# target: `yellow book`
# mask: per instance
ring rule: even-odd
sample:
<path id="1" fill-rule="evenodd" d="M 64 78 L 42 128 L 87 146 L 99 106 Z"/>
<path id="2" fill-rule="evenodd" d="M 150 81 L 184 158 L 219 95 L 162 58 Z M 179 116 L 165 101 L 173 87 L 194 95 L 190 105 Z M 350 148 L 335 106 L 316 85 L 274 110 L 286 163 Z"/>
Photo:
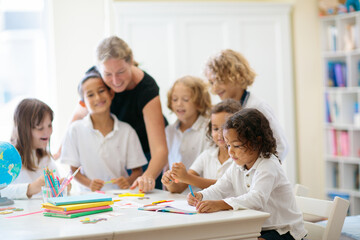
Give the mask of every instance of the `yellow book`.
<path id="1" fill-rule="evenodd" d="M 97 207 L 102 206 L 112 205 L 115 202 L 111 201 L 107 201 L 103 202 L 95 202 L 89 203 L 73 204 L 56 206 L 50 203 L 44 203 L 42 204 L 42 208 L 60 211 L 66 211 L 77 210 L 81 209 Z"/>

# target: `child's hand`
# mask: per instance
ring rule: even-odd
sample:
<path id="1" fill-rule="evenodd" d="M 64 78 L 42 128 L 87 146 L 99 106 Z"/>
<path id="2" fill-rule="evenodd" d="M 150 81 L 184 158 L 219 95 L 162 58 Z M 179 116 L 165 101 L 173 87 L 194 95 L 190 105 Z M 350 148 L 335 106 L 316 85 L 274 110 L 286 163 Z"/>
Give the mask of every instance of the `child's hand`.
<path id="1" fill-rule="evenodd" d="M 197 211 L 200 213 L 208 213 L 215 212 L 219 211 L 232 209 L 232 207 L 222 200 L 214 200 L 210 201 L 199 201 L 197 205 L 196 206 Z"/>
<path id="2" fill-rule="evenodd" d="M 27 193 L 26 193 L 28 198 L 31 198 L 33 195 L 38 193 L 41 192 L 41 187 L 45 185 L 45 180 L 43 175 L 42 175 L 33 182 L 28 185 Z"/>
<path id="3" fill-rule="evenodd" d="M 104 181 L 100 179 L 94 179 L 92 180 L 91 180 L 89 188 L 92 190 L 90 191 L 97 191 L 101 190 L 101 189 L 104 185 Z"/>
<path id="4" fill-rule="evenodd" d="M 125 177 L 119 177 L 121 178 L 111 179 L 111 180 L 113 184 L 117 184 L 118 185 L 120 189 L 127 189 L 131 186 L 130 185 L 128 181 Z"/>
<path id="5" fill-rule="evenodd" d="M 171 170 L 169 170 L 165 172 L 162 177 L 161 182 L 166 186 L 170 185 L 174 183 L 175 179 L 174 180 L 171 176 Z"/>
<path id="6" fill-rule="evenodd" d="M 188 204 L 192 206 L 196 206 L 198 203 L 199 202 L 202 200 L 203 196 L 201 193 L 194 193 L 195 197 L 191 195 L 193 194 L 189 193 L 187 196 L 187 200 Z"/>
<path id="7" fill-rule="evenodd" d="M 171 177 L 182 182 L 185 182 L 188 176 L 188 174 L 185 165 L 181 162 L 177 163 L 172 164 Z"/>

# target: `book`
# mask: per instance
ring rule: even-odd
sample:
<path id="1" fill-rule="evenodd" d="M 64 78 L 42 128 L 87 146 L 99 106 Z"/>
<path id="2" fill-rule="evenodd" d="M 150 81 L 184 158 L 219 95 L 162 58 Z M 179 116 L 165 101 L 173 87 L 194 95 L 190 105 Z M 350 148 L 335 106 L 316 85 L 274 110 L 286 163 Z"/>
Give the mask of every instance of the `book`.
<path id="1" fill-rule="evenodd" d="M 91 194 L 81 195 L 62 197 L 48 198 L 48 202 L 53 204 L 57 206 L 62 205 L 76 204 L 81 203 L 100 202 L 108 201 L 112 201 L 112 197 L 108 196 L 104 194 L 97 193 L 93 193 Z"/>
<path id="2" fill-rule="evenodd" d="M 89 215 L 99 213 L 111 211 L 114 209 L 111 206 L 110 208 L 97 210 L 84 212 L 70 214 L 66 215 L 67 214 L 61 214 L 49 212 L 43 212 L 43 215 L 49 217 L 67 218 L 75 218 L 77 217 Z"/>
<path id="3" fill-rule="evenodd" d="M 42 204 L 42 208 L 54 210 L 59 211 L 69 211 L 83 209 L 95 207 L 105 206 L 114 204 L 114 202 L 110 201 L 106 201 L 104 202 L 85 203 L 77 204 L 72 204 L 68 205 L 56 206 L 50 203 L 44 203 Z"/>
<path id="4" fill-rule="evenodd" d="M 157 212 L 166 212 L 170 213 L 185 214 L 190 215 L 197 214 L 197 212 L 196 210 L 192 211 L 180 209 L 170 206 L 163 206 L 155 205 L 153 206 L 146 206 L 138 208 L 138 210 L 152 211 Z"/>
<path id="5" fill-rule="evenodd" d="M 110 206 L 101 206 L 99 207 L 87 208 L 76 210 L 65 211 L 61 211 L 49 209 L 46 209 L 43 211 L 48 212 L 60 214 L 66 215 L 71 214 L 83 212 L 99 210 L 104 209 L 110 208 Z"/>
<path id="6" fill-rule="evenodd" d="M 137 209 L 141 210 L 150 211 L 161 212 L 165 212 L 181 214 L 186 214 L 190 215 L 198 213 L 195 207 L 188 204 L 186 200 L 176 200 L 174 201 L 161 203 L 153 205 L 145 205 Z"/>

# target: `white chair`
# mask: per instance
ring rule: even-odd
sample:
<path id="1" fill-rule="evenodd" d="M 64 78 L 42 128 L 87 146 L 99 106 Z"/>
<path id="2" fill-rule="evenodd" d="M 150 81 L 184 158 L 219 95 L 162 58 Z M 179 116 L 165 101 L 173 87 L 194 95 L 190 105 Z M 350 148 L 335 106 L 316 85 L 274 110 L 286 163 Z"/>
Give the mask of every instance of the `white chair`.
<path id="1" fill-rule="evenodd" d="M 307 214 L 319 216 L 328 220 L 326 226 L 324 226 L 310 222 L 304 220 L 305 226 L 308 232 L 308 234 L 305 239 L 318 240 L 338 240 L 340 236 L 349 205 L 349 201 L 341 198 L 337 197 L 332 201 L 318 199 L 306 197 L 296 196 L 297 205 L 303 213 L 304 215 Z"/>

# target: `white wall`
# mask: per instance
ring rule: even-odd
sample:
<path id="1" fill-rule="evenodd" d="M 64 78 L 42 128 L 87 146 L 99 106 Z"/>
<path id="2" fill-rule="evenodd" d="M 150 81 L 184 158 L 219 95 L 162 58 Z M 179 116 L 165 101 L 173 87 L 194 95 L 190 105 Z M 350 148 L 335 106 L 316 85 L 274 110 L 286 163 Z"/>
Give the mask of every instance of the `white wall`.
<path id="1" fill-rule="evenodd" d="M 94 64 L 95 49 L 99 41 L 104 38 L 109 29 L 105 15 L 106 0 L 93 0 L 89 1 L 85 0 L 52 0 L 50 6 L 51 12 L 49 18 L 54 20 L 50 24 L 50 40 L 53 44 L 53 56 L 54 66 L 53 73 L 56 90 L 55 96 L 57 105 L 52 107 L 55 113 L 53 141 L 52 143 L 53 153 L 59 145 L 61 139 L 64 135 L 74 109 L 79 100 L 77 92 L 77 85 L 87 69 Z"/>

